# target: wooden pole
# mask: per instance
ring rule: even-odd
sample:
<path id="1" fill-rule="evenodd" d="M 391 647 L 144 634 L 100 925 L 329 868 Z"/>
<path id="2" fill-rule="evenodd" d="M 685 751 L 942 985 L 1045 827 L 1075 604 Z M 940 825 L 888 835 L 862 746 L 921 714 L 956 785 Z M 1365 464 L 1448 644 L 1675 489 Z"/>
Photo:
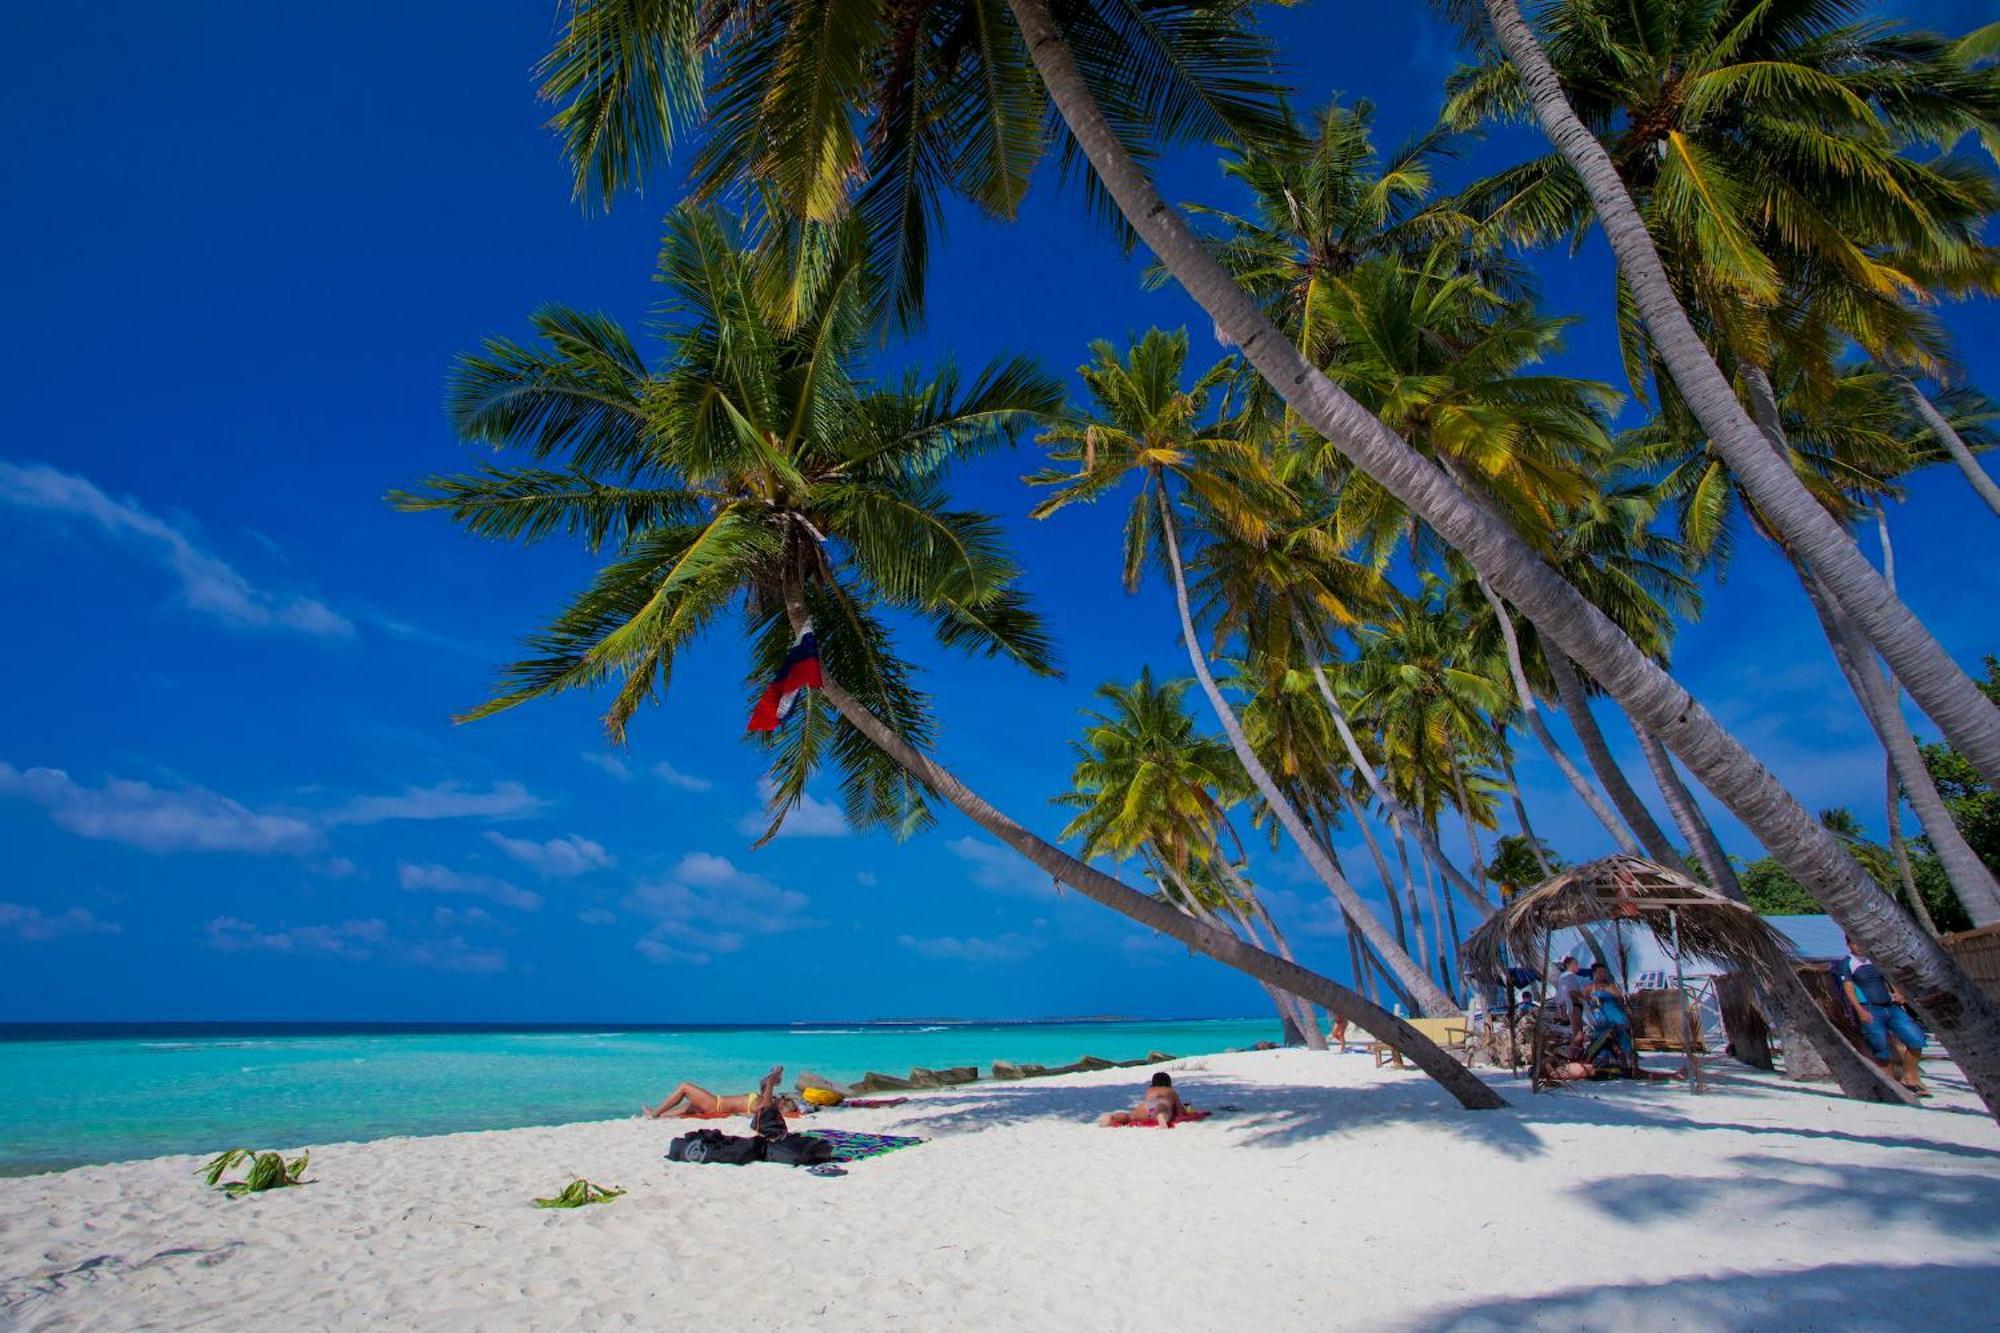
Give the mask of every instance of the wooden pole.
<path id="1" fill-rule="evenodd" d="M 1548 979 L 1554 932 L 1545 930 L 1541 974 L 1543 981 L 1543 997 L 1536 1011 L 1534 1035 L 1531 1045 L 1531 1094 L 1541 1091 L 1543 1055 L 1545 1041 L 1544 1034 L 1551 997 Z"/>

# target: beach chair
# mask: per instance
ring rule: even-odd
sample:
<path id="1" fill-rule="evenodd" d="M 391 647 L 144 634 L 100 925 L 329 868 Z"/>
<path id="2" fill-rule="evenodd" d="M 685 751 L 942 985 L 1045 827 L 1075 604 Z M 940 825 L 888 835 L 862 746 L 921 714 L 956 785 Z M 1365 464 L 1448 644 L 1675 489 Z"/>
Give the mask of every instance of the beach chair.
<path id="1" fill-rule="evenodd" d="M 1461 1016 L 1430 1018 L 1420 1016 L 1404 1020 L 1433 1042 L 1462 1061 L 1467 1052 L 1471 1033 L 1469 1023 Z M 1392 1062 L 1399 1068 L 1405 1067 L 1400 1055 L 1386 1043 L 1375 1040 L 1369 1047 L 1377 1068 Z"/>

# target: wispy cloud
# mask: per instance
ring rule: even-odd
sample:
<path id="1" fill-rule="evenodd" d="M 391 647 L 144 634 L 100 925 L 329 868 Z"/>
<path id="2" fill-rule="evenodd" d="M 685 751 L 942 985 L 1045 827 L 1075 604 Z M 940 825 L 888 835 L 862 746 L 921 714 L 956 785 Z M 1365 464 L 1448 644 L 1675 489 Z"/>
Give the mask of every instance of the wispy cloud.
<path id="1" fill-rule="evenodd" d="M 632 776 L 630 768 L 622 759 L 615 755 L 598 751 L 584 751 L 580 756 L 583 762 L 587 763 L 620 780 L 629 780 Z"/>
<path id="2" fill-rule="evenodd" d="M 842 811 L 834 804 L 805 793 L 796 807 L 789 812 L 776 836 L 781 839 L 800 838 L 837 838 L 849 836 L 851 830 Z M 761 838 L 770 824 L 776 789 L 768 779 L 761 779 L 757 788 L 762 807 L 740 816 L 736 827 L 745 837 Z"/>
<path id="3" fill-rule="evenodd" d="M 503 780 L 482 791 L 451 781 L 427 787 L 411 787 L 396 795 L 357 797 L 326 813 L 322 821 L 330 826 L 368 824 L 399 820 L 422 821 L 467 818 L 504 818 L 534 813 L 547 803 L 517 782 Z"/>
<path id="4" fill-rule="evenodd" d="M 344 638 L 355 634 L 353 623 L 318 600 L 300 594 L 259 588 L 226 561 L 200 548 L 189 535 L 128 499 L 115 499 L 86 478 L 40 463 L 22 464 L 0 461 L 0 502 L 84 521 L 109 537 L 144 550 L 177 578 L 182 598 L 191 609 L 237 628 L 284 630 L 317 637 Z"/>
<path id="5" fill-rule="evenodd" d="M 605 909 L 592 907 L 581 910 L 576 913 L 576 919 L 582 924 L 594 926 L 607 926 L 615 923 L 618 919 L 615 914 Z"/>
<path id="6" fill-rule="evenodd" d="M 879 878 L 876 873 L 870 870 L 856 871 L 855 878 L 857 883 L 865 887 L 875 887 L 879 885 Z"/>
<path id="7" fill-rule="evenodd" d="M 897 944 L 930 959 L 961 962 L 970 965 L 1006 964 L 1022 961 L 1042 948 L 1040 940 L 1017 933 L 1010 932 L 996 937 L 917 937 L 906 934 L 898 936 Z"/>
<path id="8" fill-rule="evenodd" d="M 44 808 L 58 826 L 87 839 L 124 843 L 154 852 L 190 850 L 260 853 L 303 853 L 318 847 L 322 835 L 311 823 L 294 815 L 254 811 L 229 798 L 195 786 L 165 790 L 140 781 L 112 778 L 95 787 L 77 782 L 61 769 L 43 768 L 20 770 L 0 761 L 0 796 L 20 797 Z"/>
<path id="9" fill-rule="evenodd" d="M 970 867 L 969 876 L 976 885 L 996 892 L 1033 897 L 1052 897 L 1056 890 L 1050 878 L 1025 858 L 1008 848 L 969 835 L 947 840 L 946 849 Z"/>
<path id="10" fill-rule="evenodd" d="M 0 798 L 24 799 L 44 809 L 58 826 L 87 839 L 122 843 L 156 853 L 194 850 L 262 854 L 307 854 L 324 846 L 326 828 L 391 821 L 505 817 L 530 813 L 546 804 L 517 782 L 502 782 L 482 791 L 451 782 L 408 790 L 396 795 L 359 797 L 320 813 L 255 810 L 236 800 L 199 786 L 164 788 L 142 781 L 111 776 L 96 786 L 80 782 L 62 769 L 39 767 L 20 769 L 0 760 Z M 337 856 L 313 868 L 334 879 L 350 877 L 359 870 L 351 860 Z M 596 845 L 571 849 L 587 857 Z"/>
<path id="11" fill-rule="evenodd" d="M 811 902 L 805 894 L 786 889 L 757 874 L 742 870 L 725 857 L 702 852 L 687 853 L 665 877 L 637 884 L 626 899 L 626 906 L 656 923 L 634 946 L 652 961 L 704 964 L 715 956 L 741 950 L 748 936 L 777 933 L 819 925 L 804 913 Z"/>
<path id="12" fill-rule="evenodd" d="M 467 895 L 485 898 L 505 906 L 525 911 L 539 910 L 543 902 L 540 895 L 493 876 L 461 872 L 439 864 L 399 862 L 397 868 L 398 883 L 406 891 Z"/>
<path id="13" fill-rule="evenodd" d="M 36 907 L 10 902 L 0 902 L 0 934 L 10 934 L 23 941 L 41 942 L 68 936 L 118 934 L 123 931 L 118 924 L 98 920 L 86 909 L 77 906 L 51 916 Z"/>
<path id="14" fill-rule="evenodd" d="M 512 838 L 495 831 L 487 831 L 485 838 L 509 857 L 533 869 L 545 878 L 572 878 L 597 870 L 609 868 L 616 864 L 615 858 L 595 841 L 573 834 L 538 842 L 531 839 Z"/>
<path id="15" fill-rule="evenodd" d="M 708 779 L 680 771 L 667 761 L 661 760 L 652 765 L 653 774 L 669 785 L 687 791 L 702 792 L 711 790 L 714 784 Z"/>
<path id="16" fill-rule="evenodd" d="M 458 932 L 414 940 L 393 936 L 386 922 L 376 917 L 332 923 L 269 928 L 235 917 L 217 917 L 208 923 L 206 931 L 210 946 L 224 953 L 263 952 L 302 956 L 328 956 L 358 963 L 378 958 L 392 964 L 467 973 L 493 973 L 505 970 L 508 958 L 503 950 L 474 944 Z"/>

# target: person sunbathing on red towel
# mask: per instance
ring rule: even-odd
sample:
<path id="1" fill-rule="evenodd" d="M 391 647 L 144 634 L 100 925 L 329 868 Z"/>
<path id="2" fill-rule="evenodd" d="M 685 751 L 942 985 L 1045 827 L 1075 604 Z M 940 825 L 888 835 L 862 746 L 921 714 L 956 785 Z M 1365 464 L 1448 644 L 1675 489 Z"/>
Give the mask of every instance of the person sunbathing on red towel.
<path id="1" fill-rule="evenodd" d="M 1195 1108 L 1183 1101 L 1174 1087 L 1170 1075 L 1163 1071 L 1155 1073 L 1139 1104 L 1131 1111 L 1115 1111 L 1106 1116 L 1101 1123 L 1107 1126 L 1121 1126 L 1133 1124 L 1156 1124 L 1162 1127 L 1172 1127 L 1176 1121 L 1197 1118 Z"/>

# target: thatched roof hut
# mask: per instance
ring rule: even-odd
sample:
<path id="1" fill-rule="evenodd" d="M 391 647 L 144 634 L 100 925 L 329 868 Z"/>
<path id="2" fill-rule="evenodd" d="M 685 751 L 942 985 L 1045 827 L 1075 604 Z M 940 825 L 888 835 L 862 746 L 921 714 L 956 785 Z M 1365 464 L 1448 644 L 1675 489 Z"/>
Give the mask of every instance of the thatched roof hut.
<path id="1" fill-rule="evenodd" d="M 1794 962 L 1791 943 L 1750 907 L 1675 871 L 1636 856 L 1616 854 L 1566 870 L 1534 888 L 1518 894 L 1483 923 L 1465 942 L 1462 955 L 1464 971 L 1473 978 L 1498 984 L 1506 979 L 1507 961 L 1535 968 L 1543 966 L 1551 932 L 1608 921 L 1629 921 L 1648 929 L 1670 950 L 1677 930 L 1680 956 L 1713 959 L 1764 977 L 1779 975 Z"/>

